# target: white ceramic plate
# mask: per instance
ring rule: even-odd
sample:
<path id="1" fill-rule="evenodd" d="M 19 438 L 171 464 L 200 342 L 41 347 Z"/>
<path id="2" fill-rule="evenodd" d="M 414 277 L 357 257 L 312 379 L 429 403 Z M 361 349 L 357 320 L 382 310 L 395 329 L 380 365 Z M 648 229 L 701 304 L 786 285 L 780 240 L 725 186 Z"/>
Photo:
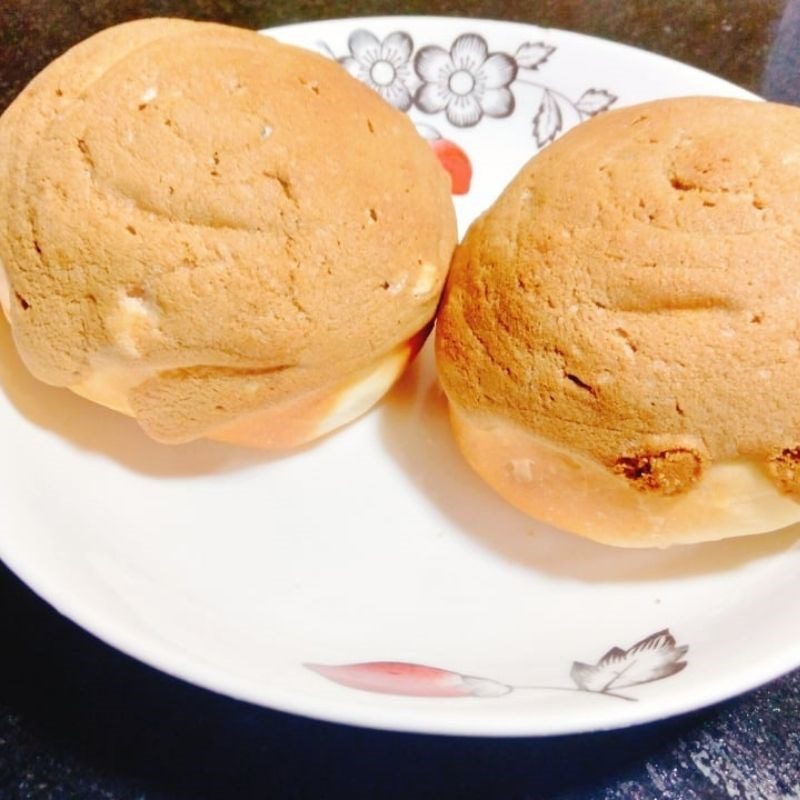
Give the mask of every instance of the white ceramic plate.
<path id="1" fill-rule="evenodd" d="M 14 355 L 5 323 L 0 323 L 0 556 L 53 606 L 114 646 L 179 677 L 239 698 L 315 717 L 389 729 L 491 735 L 552 734 L 623 726 L 687 711 L 749 689 L 800 664 L 800 533 L 795 529 L 761 537 L 659 552 L 625 552 L 582 541 L 535 523 L 505 505 L 469 471 L 453 447 L 428 351 L 386 401 L 357 423 L 305 451 L 280 459 L 205 442 L 170 449 L 148 441 L 133 422 L 30 379 Z M 524 25 L 451 18 L 377 18 L 313 23 L 274 30 L 279 39 L 323 50 L 362 77 L 371 76 L 392 101 L 405 105 L 427 136 L 449 139 L 466 152 L 474 168 L 471 191 L 457 199 L 461 228 L 490 203 L 509 178 L 547 139 L 599 109 L 665 96 L 700 93 L 747 96 L 743 90 L 694 69 L 614 43 Z"/>

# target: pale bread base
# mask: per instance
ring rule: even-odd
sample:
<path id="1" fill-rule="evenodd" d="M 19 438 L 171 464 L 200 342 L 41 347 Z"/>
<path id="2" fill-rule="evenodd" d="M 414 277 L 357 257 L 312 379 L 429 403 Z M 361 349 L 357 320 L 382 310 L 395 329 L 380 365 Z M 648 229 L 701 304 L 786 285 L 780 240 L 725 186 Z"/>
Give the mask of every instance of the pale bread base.
<path id="1" fill-rule="evenodd" d="M 106 365 L 101 368 L 97 366 L 88 377 L 80 383 L 68 387 L 71 391 L 88 400 L 92 401 L 129 416 L 135 416 L 127 397 L 130 390 L 145 380 L 153 376 L 154 371 L 149 368 L 138 370 L 134 367 L 127 366 Z"/>
<path id="2" fill-rule="evenodd" d="M 0 309 L 8 320 L 10 316 L 10 285 L 2 262 L 0 262 Z"/>
<path id="3" fill-rule="evenodd" d="M 332 388 L 326 387 L 280 406 L 263 409 L 240 417 L 234 421 L 207 434 L 208 438 L 236 445 L 260 448 L 291 448 L 310 442 L 356 419 L 377 403 L 395 383 L 419 348 L 410 342 L 397 348 L 377 361 L 370 368 Z"/>
<path id="4" fill-rule="evenodd" d="M 644 548 L 686 544 L 773 531 L 800 521 L 800 503 L 781 493 L 759 465 L 742 460 L 712 464 L 697 485 L 686 493 L 668 497 L 638 491 L 596 461 L 542 439 L 501 418 L 469 412 L 450 402 L 450 420 L 458 445 L 471 467 L 506 500 L 526 514 L 556 527 L 609 545 Z"/>
<path id="5" fill-rule="evenodd" d="M 424 341 L 426 331 L 376 360 L 371 366 L 333 386 L 326 386 L 279 405 L 252 412 L 207 433 L 206 438 L 246 447 L 273 449 L 291 448 L 307 443 L 349 423 L 366 412 L 381 399 L 401 375 Z M 152 370 L 138 370 L 129 366 L 108 366 L 96 370 L 84 381 L 69 388 L 78 395 L 129 416 L 135 416 L 128 400 L 129 391 L 152 374 Z"/>

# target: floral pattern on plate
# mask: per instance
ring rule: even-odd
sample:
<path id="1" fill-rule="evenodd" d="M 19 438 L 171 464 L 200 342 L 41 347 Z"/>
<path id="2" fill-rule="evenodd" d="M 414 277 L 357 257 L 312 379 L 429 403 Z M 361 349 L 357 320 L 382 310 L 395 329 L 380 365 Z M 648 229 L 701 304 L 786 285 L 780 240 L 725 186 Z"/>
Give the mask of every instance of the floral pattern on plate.
<path id="1" fill-rule="evenodd" d="M 477 34 L 467 33 L 456 38 L 448 51 L 437 45 L 429 45 L 419 50 L 414 61 L 415 71 L 423 82 L 416 91 L 414 101 L 418 108 L 429 115 L 444 111 L 449 122 L 456 127 L 470 127 L 478 123 L 485 116 L 503 118 L 513 113 L 516 101 L 509 87 L 517 75 L 517 62 L 505 53 L 489 53 L 486 40 Z"/>
<path id="2" fill-rule="evenodd" d="M 334 665 L 306 663 L 307 668 L 332 681 L 347 687 L 379 693 L 423 697 L 497 697 L 520 691 L 572 691 L 606 696 L 634 702 L 640 698 L 619 692 L 621 690 L 663 679 L 676 674 L 688 666 L 685 658 L 689 645 L 678 645 L 668 628 L 649 635 L 626 649 L 614 646 L 593 665 L 574 661 L 569 675 L 575 686 L 511 685 L 490 679 L 413 663 L 386 661 L 368 662 Z"/>
<path id="3" fill-rule="evenodd" d="M 552 141 L 565 129 L 565 114 L 585 119 L 610 108 L 619 97 L 607 88 L 587 88 L 576 100 L 555 88 L 535 79 L 535 74 L 557 53 L 557 47 L 542 41 L 521 43 L 513 54 L 490 50 L 486 38 L 476 33 L 461 33 L 447 47 L 437 44 L 424 45 L 415 52 L 415 44 L 410 34 L 404 31 L 394 31 L 382 39 L 366 29 L 357 29 L 348 36 L 348 55 L 338 56 L 324 43 L 319 43 L 320 49 L 339 62 L 349 73 L 375 90 L 387 101 L 402 111 L 416 110 L 431 116 L 443 114 L 449 123 L 456 128 L 472 128 L 486 117 L 500 119 L 511 116 L 520 106 L 512 89 L 531 88 L 535 95 L 533 102 L 523 106 L 531 116 L 531 131 L 539 149 Z"/>
<path id="4" fill-rule="evenodd" d="M 409 88 L 413 75 L 410 61 L 414 47 L 412 37 L 406 32 L 393 32 L 381 41 L 371 32 L 361 29 L 352 32 L 348 40 L 350 55 L 338 59 L 339 63 L 354 77 L 363 82 L 379 93 L 386 101 L 403 111 L 407 111 L 412 105 L 412 95 Z"/>
<path id="5" fill-rule="evenodd" d="M 381 39 L 369 30 L 358 28 L 347 39 L 348 55 L 339 56 L 324 42 L 316 43 L 319 49 L 338 62 L 353 76 L 377 92 L 388 102 L 403 112 L 417 111 L 429 116 L 443 115 L 450 125 L 459 129 L 473 128 L 485 118 L 501 119 L 510 117 L 518 107 L 525 107 L 531 115 L 531 130 L 538 150 L 550 143 L 567 128 L 566 119 L 580 121 L 607 109 L 617 101 L 617 95 L 606 89 L 588 88 L 575 100 L 555 88 L 534 79 L 536 72 L 558 51 L 556 46 L 543 42 L 522 42 L 513 54 L 491 50 L 485 37 L 474 32 L 461 33 L 447 46 L 428 44 L 416 50 L 412 36 L 407 31 L 393 31 Z M 469 191 L 472 174 L 471 160 L 461 146 L 443 135 L 437 127 L 427 123 L 417 123 L 418 130 L 430 143 L 441 164 L 450 174 L 453 194 L 462 195 Z M 524 104 L 519 104 L 511 87 L 527 90 Z"/>

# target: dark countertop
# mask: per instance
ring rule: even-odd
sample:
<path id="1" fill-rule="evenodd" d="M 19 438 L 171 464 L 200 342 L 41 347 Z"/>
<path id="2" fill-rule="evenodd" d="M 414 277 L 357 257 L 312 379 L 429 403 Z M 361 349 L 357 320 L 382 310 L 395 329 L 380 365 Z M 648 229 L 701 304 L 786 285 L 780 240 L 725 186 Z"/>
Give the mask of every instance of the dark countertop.
<path id="1" fill-rule="evenodd" d="M 800 97 L 800 88 L 790 86 L 794 71 L 784 81 L 777 73 L 785 66 L 795 66 L 791 34 L 797 13 L 793 0 L 654 0 L 474 0 L 459 3 L 449 0 L 280 0 L 273 2 L 258 0 L 3 0 L 0 10 L 0 111 L 33 75 L 68 46 L 105 27 L 129 19 L 160 15 L 219 21 L 257 28 L 310 20 L 351 16 L 406 14 L 458 15 L 519 21 L 583 32 L 648 49 L 699 67 L 755 91 L 764 90 L 784 98 Z M 765 86 L 765 67 L 781 41 L 781 65 L 770 74 Z M 782 16 L 788 30 L 780 31 Z"/>
<path id="2" fill-rule="evenodd" d="M 547 739 L 465 739 L 376 732 L 308 720 L 238 702 L 175 680 L 114 651 L 57 614 L 0 565 L 0 800 L 177 800 L 207 798 L 486 798 L 565 799 L 724 798 L 800 798 L 800 670 L 741 698 L 686 716 L 624 731 Z M 251 0 L 4 0 L 0 4 L 0 111 L 41 67 L 71 44 L 105 26 L 138 16 L 173 15 L 260 27 L 312 19 L 404 13 L 465 15 L 516 20 L 580 31 L 640 46 L 701 67 L 773 99 L 800 104 L 800 0 L 484 0 L 458 4 L 449 0 L 371 0 L 298 0 L 294 2 Z"/>

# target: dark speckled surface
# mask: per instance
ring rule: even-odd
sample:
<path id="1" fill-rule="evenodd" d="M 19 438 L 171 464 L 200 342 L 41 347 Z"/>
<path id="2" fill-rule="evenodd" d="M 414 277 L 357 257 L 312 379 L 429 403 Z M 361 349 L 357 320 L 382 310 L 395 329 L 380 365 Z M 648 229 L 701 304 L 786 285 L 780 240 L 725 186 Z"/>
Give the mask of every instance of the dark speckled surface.
<path id="1" fill-rule="evenodd" d="M 112 650 L 55 613 L 0 566 L 0 800 L 95 800 L 193 800 L 203 798 L 451 798 L 609 800 L 723 798 L 766 799 L 800 797 L 800 671 L 749 694 L 692 715 L 626 731 L 553 739 L 490 740 L 380 733 L 307 720 L 233 701 L 167 677 Z M 140 16 L 175 15 L 261 27 L 303 20 L 370 14 L 424 13 L 512 19 L 585 32 L 640 46 L 691 63 L 775 99 L 800 104 L 800 0 L 597 0 L 480 0 L 466 4 L 445 0 L 301 0 L 294 2 L 171 0 L 0 0 L 0 109 L 4 107 L 35 72 L 72 43 L 109 24 Z"/>

